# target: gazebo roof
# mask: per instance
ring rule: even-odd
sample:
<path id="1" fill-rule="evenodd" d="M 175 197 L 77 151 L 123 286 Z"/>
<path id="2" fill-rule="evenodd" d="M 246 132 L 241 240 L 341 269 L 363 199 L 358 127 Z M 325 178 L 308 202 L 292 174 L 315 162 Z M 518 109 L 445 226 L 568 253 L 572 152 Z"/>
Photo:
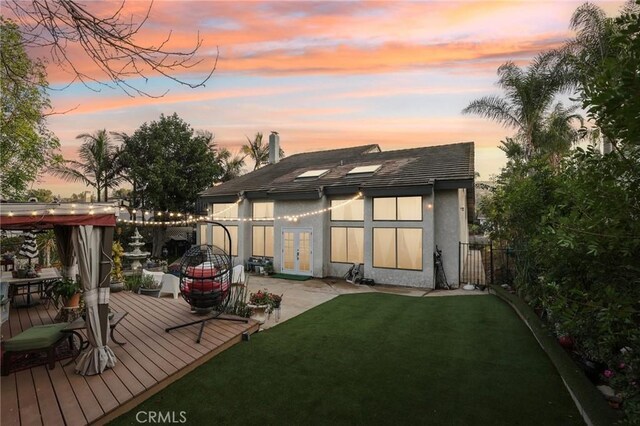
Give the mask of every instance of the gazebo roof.
<path id="1" fill-rule="evenodd" d="M 91 225 L 105 227 L 115 227 L 119 209 L 115 203 L 0 203 L 0 228 L 6 230 L 50 229 L 57 225 L 70 226 Z"/>

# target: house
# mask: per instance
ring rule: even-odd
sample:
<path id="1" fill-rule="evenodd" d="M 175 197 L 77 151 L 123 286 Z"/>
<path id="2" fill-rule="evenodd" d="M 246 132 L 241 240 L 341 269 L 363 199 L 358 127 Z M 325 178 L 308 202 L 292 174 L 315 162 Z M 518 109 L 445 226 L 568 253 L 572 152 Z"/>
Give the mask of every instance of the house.
<path id="1" fill-rule="evenodd" d="M 253 256 L 273 257 L 274 271 L 316 277 L 342 277 L 354 263 L 364 264 L 364 276 L 378 283 L 434 288 L 434 269 L 433 254 L 437 245 L 442 251 L 446 276 L 450 284 L 458 284 L 459 243 L 468 241 L 468 222 L 473 204 L 474 170 L 474 146 L 473 142 L 382 152 L 377 144 L 291 155 L 278 162 L 279 136 L 275 133 L 270 136 L 270 164 L 252 172 L 201 192 L 199 205 L 203 211 L 206 207 L 208 217 L 225 225 L 231 236 L 231 253 L 237 265 L 243 263 Z M 201 223 L 196 231 L 199 244 L 212 244 L 229 249 L 222 227 Z"/>

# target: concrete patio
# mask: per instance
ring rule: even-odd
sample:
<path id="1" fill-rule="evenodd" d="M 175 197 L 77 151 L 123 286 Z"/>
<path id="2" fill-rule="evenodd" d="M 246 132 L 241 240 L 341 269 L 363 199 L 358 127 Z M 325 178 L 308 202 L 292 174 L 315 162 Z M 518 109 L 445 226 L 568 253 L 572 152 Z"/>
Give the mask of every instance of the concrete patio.
<path id="1" fill-rule="evenodd" d="M 305 281 L 299 281 L 274 278 L 257 274 L 250 274 L 248 278 L 248 289 L 250 293 L 266 289 L 270 292 L 284 296 L 279 321 L 277 321 L 273 313 L 262 326 L 262 329 L 267 329 L 296 316 L 336 297 L 343 294 L 364 293 L 388 293 L 416 297 L 431 297 L 465 295 L 487 295 L 489 292 L 480 290 L 466 291 L 461 289 L 447 290 L 434 290 L 428 289 L 381 285 L 372 286 L 352 284 L 340 279 L 325 278 L 321 280 L 313 278 Z"/>

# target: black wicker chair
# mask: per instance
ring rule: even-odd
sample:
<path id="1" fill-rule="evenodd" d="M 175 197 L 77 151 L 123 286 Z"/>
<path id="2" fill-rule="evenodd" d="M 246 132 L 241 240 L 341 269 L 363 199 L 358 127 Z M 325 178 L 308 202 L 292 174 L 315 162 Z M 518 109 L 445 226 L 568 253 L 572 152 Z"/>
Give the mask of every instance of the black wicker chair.
<path id="1" fill-rule="evenodd" d="M 230 300 L 232 267 L 231 256 L 219 247 L 207 245 L 199 245 L 189 249 L 182 258 L 180 269 L 180 289 L 182 297 L 187 301 L 194 312 L 208 317 L 165 329 L 167 332 L 191 325 L 200 324 L 200 328 L 196 342 L 200 342 L 205 324 L 211 320 L 222 320 L 248 323 L 248 319 L 223 317 L 219 316 L 226 310 Z M 231 247 L 230 235 L 224 225 L 216 224 L 223 227 Z"/>

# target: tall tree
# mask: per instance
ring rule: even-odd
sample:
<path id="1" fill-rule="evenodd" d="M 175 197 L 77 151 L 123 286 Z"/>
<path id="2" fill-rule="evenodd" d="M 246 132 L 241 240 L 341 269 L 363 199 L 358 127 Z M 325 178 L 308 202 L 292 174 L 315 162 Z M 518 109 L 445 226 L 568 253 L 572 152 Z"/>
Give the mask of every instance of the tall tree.
<path id="1" fill-rule="evenodd" d="M 247 144 L 244 144 L 241 148 L 241 152 L 254 162 L 254 171 L 269 163 L 269 143 L 263 143 L 263 135 L 261 132 L 257 132 L 252 140 L 247 136 Z M 279 147 L 279 155 L 281 159 L 285 156 L 283 149 Z"/>
<path id="2" fill-rule="evenodd" d="M 627 0 L 619 17 L 608 17 L 602 8 L 592 3 L 586 3 L 578 7 L 571 18 L 570 27 L 575 33 L 575 37 L 563 45 L 560 49 L 551 52 L 547 55 L 563 72 L 568 82 L 577 89 L 588 116 L 599 129 L 607 153 L 611 150 L 611 146 L 628 135 L 637 135 L 640 130 L 640 107 L 638 94 L 640 90 L 640 81 L 638 77 L 640 58 L 640 40 L 637 35 L 640 31 L 640 1 Z M 608 121 L 614 116 L 623 121 L 614 125 Z"/>
<path id="3" fill-rule="evenodd" d="M 24 195 L 30 183 L 34 181 L 47 164 L 57 159 L 54 152 L 59 146 L 59 140 L 46 128 L 46 112 L 50 106 L 47 90 L 48 86 L 44 67 L 41 61 L 33 61 L 27 55 L 17 25 L 11 21 L 0 17 L 0 104 L 2 111 L 0 115 L 0 167 L 2 174 L 0 181 L 0 198 L 18 198 Z"/>
<path id="4" fill-rule="evenodd" d="M 62 164 L 52 168 L 53 174 L 69 181 L 81 182 L 96 189 L 97 201 L 108 201 L 108 190 L 117 186 L 123 180 L 120 175 L 121 167 L 119 160 L 120 151 L 111 139 L 105 128 L 97 131 L 93 134 L 81 134 L 76 137 L 84 141 L 79 150 L 79 160 L 67 160 Z"/>
<path id="5" fill-rule="evenodd" d="M 173 50 L 169 47 L 171 43 L 171 33 L 156 43 L 140 43 L 141 31 L 149 17 L 153 3 L 140 16 L 135 9 L 131 10 L 125 0 L 116 3 L 96 2 L 86 5 L 74 0 L 9 0 L 5 2 L 7 12 L 11 13 L 20 24 L 20 29 L 28 46 L 38 48 L 50 48 L 49 61 L 68 71 L 74 80 L 78 80 L 91 88 L 100 85 L 119 88 L 129 95 L 155 96 L 134 82 L 139 81 L 147 82 L 149 75 L 158 74 L 178 83 L 192 88 L 203 86 L 210 78 L 216 67 L 218 54 L 213 55 L 202 80 L 194 82 L 181 78 L 179 74 L 200 65 L 204 59 L 196 57 L 203 41 L 199 34 L 195 39 L 194 47 L 188 50 Z M 81 65 L 78 57 L 70 54 L 76 46 L 93 64 L 97 72 L 87 72 Z"/>
<path id="6" fill-rule="evenodd" d="M 486 96 L 471 102 L 462 112 L 466 114 L 475 114 L 489 119 L 509 128 L 514 128 L 517 132 L 514 139 L 523 145 L 525 158 L 529 158 L 543 147 L 544 139 L 539 138 L 543 131 L 546 119 L 550 112 L 563 109 L 554 102 L 557 94 L 568 88 L 566 77 L 563 73 L 558 72 L 555 66 L 548 60 L 546 55 L 540 55 L 525 71 L 512 62 L 507 62 L 498 68 L 498 80 L 497 84 L 504 92 L 504 97 L 496 96 Z"/>
<path id="7" fill-rule="evenodd" d="M 217 153 L 217 159 L 221 169 L 221 173 L 215 180 L 216 183 L 229 181 L 241 175 L 246 155 L 242 157 L 241 153 L 233 154 L 226 148 L 220 148 Z"/>
<path id="8" fill-rule="evenodd" d="M 536 131 L 534 135 L 534 139 L 538 148 L 537 152 L 541 155 L 547 158 L 554 169 L 558 169 L 562 157 L 569 152 L 570 148 L 577 143 L 589 133 L 584 128 L 584 120 L 582 116 L 575 111 L 579 110 L 577 105 L 573 105 L 569 107 L 565 108 L 561 102 L 557 102 L 543 119 L 541 125 Z"/>
<path id="9" fill-rule="evenodd" d="M 576 11 L 572 20 L 572 27 L 577 30 L 577 35 L 572 45 L 576 70 L 583 106 L 594 121 L 602 131 L 606 140 L 614 145 L 618 150 L 621 146 L 640 146 L 640 1 L 628 2 L 621 15 L 615 18 L 607 18 L 595 5 L 585 4 Z"/>
<path id="10" fill-rule="evenodd" d="M 220 176 L 221 172 L 214 150 L 213 135 L 207 132 L 197 133 L 175 113 L 170 116 L 161 115 L 159 120 L 144 124 L 125 140 L 121 157 L 128 179 L 134 183 L 134 195 L 140 206 L 161 211 L 191 211 L 200 192 L 207 188 Z"/>

